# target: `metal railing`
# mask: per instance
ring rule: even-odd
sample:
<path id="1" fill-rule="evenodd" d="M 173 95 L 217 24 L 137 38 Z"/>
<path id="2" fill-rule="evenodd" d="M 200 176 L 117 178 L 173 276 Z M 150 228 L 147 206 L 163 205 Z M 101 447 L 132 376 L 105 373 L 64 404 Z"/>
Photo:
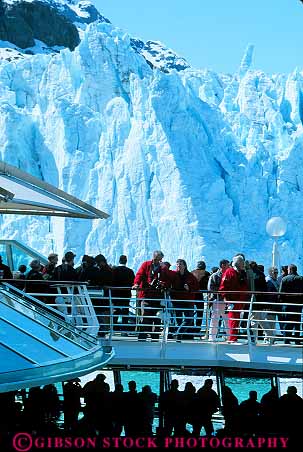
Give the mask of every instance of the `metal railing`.
<path id="1" fill-rule="evenodd" d="M 86 349 L 96 346 L 96 342 L 92 334 L 87 334 L 86 328 L 81 323 L 82 329 L 77 328 L 80 324 L 77 325 L 77 315 L 73 316 L 69 315 L 65 316 L 60 305 L 54 304 L 47 304 L 47 307 L 43 302 L 36 298 L 37 293 L 30 294 L 24 292 L 7 282 L 0 285 L 0 300 L 3 305 L 7 305 L 13 310 L 22 314 L 25 318 L 34 319 L 36 323 L 42 325 L 49 330 L 52 337 L 56 336 L 58 337 L 63 336 L 68 337 L 71 342 L 74 342 Z M 69 306 L 73 309 L 73 313 L 75 313 L 74 307 L 72 308 L 73 304 L 65 301 L 61 304 L 64 305 L 64 309 L 69 310 Z M 89 315 L 87 318 L 87 324 L 92 322 L 93 316 Z M 54 294 L 42 294 L 48 297 L 54 297 Z M 11 282 L 12 280 L 7 280 Z M 77 303 L 82 308 L 83 307 Z M 94 315 L 94 310 L 92 309 Z"/>
<path id="2" fill-rule="evenodd" d="M 283 343 L 297 345 L 302 345 L 303 341 L 302 320 L 302 311 L 303 303 L 297 303 L 299 297 L 303 298 L 303 294 L 294 294 L 262 292 L 246 292 L 247 301 L 238 301 L 236 295 L 240 292 L 233 291 L 228 294 L 230 299 L 227 303 L 221 299 L 219 292 L 200 291 L 193 294 L 197 299 L 178 299 L 173 292 L 159 292 L 159 298 L 137 298 L 137 292 L 132 290 L 132 298 L 123 298 L 123 290 L 129 294 L 130 288 L 122 287 L 87 288 L 85 283 L 47 283 L 58 293 L 31 293 L 35 297 L 43 297 L 47 303 L 64 314 L 67 320 L 92 335 L 98 335 L 109 340 L 119 337 L 163 341 L 201 340 L 212 342 L 227 342 L 271 345 Z M 281 296 L 287 296 L 287 302 L 281 301 Z M 289 301 L 293 297 L 297 298 L 295 304 Z M 118 290 L 120 296 L 114 296 Z"/>

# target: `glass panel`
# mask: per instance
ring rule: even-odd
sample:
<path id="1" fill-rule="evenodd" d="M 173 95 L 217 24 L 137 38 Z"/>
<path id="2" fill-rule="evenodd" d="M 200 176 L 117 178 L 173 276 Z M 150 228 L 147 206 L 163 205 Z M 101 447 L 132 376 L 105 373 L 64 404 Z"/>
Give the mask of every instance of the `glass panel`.
<path id="1" fill-rule="evenodd" d="M 1 304 L 1 316 L 5 318 L 12 323 L 28 332 L 34 336 L 56 348 L 58 352 L 62 351 L 66 355 L 71 356 L 85 351 L 80 347 L 57 333 L 64 334 L 62 335 L 69 333 L 68 330 L 64 330 L 64 327 L 61 327 L 55 324 L 50 320 L 48 322 L 49 330 L 47 327 L 35 322 L 33 319 L 30 319 L 12 308 Z M 53 359 L 63 359 L 65 356 L 56 352 L 55 358 L 51 358 L 48 351 L 53 352 L 46 345 L 40 344 L 44 349 L 44 353 L 48 352 L 43 358 L 43 362 Z M 9 345 L 11 345 L 9 335 L 4 342 Z M 27 337 L 25 333 L 21 332 L 20 333 L 27 342 Z M 35 339 L 29 339 L 29 344 L 33 340 L 39 345 Z M 9 324 L 4 323 L 8 326 L 5 330 L 9 331 Z"/>
<path id="2" fill-rule="evenodd" d="M 7 265 L 7 261 L 6 246 L 5 244 L 0 244 L 0 254 L 2 257 L 2 262 L 6 265 Z"/>
<path id="3" fill-rule="evenodd" d="M 159 395 L 160 389 L 160 377 L 159 372 L 155 372 L 133 371 L 121 371 L 121 382 L 124 387 L 124 391 L 128 392 L 128 381 L 132 380 L 136 381 L 137 385 L 137 392 L 141 392 L 143 386 L 148 385 L 151 387 L 152 391 Z"/>
<path id="4" fill-rule="evenodd" d="M 137 384 L 136 388 L 138 393 L 142 391 L 142 386 L 148 385 L 152 388 L 150 389 L 159 396 L 160 390 L 160 376 L 159 372 L 130 371 L 120 371 L 121 378 L 121 382 L 124 388 L 124 392 L 128 392 L 128 381 L 134 380 Z M 155 415 L 153 421 L 153 425 L 152 427 L 153 433 L 156 433 L 159 426 L 159 419 L 155 412 Z M 157 409 L 158 404 L 157 402 L 156 407 Z"/>
<path id="5" fill-rule="evenodd" d="M 268 392 L 271 388 L 271 382 L 270 378 L 259 378 L 229 377 L 225 377 L 225 385 L 230 387 L 234 394 L 238 399 L 239 403 L 249 398 L 249 391 L 253 390 L 257 391 L 259 403 L 264 394 Z"/>
<path id="6" fill-rule="evenodd" d="M 106 377 L 106 378 L 105 382 L 109 384 L 110 386 L 110 390 L 113 391 L 115 390 L 115 386 L 114 379 L 113 371 L 105 370 L 100 368 L 100 370 L 89 373 L 80 377 L 81 382 L 81 386 L 84 387 L 86 383 L 87 383 L 94 380 L 98 374 L 103 373 Z M 124 390 L 126 390 L 125 387 Z"/>
<path id="7" fill-rule="evenodd" d="M 18 369 L 22 369 L 31 367 L 35 366 L 32 363 L 12 351 L 1 345 L 0 346 L 0 354 L 1 358 L 0 363 L 0 373 L 5 372 L 9 372 Z"/>
<path id="8" fill-rule="evenodd" d="M 213 385 L 212 389 L 216 392 L 218 393 L 218 390 L 216 382 L 216 376 L 214 375 L 208 375 L 206 376 L 202 375 L 198 375 L 186 374 L 182 372 L 178 373 L 171 372 L 171 379 L 177 379 L 179 383 L 179 385 L 178 390 L 183 391 L 187 382 L 191 382 L 195 387 L 197 391 L 204 385 L 205 380 L 209 378 L 213 380 Z"/>
<path id="9" fill-rule="evenodd" d="M 279 379 L 280 383 L 280 387 L 281 395 L 285 394 L 287 392 L 287 388 L 292 385 L 296 387 L 298 396 L 302 397 L 303 395 L 303 388 L 302 379 L 298 378 L 281 378 Z"/>
<path id="10" fill-rule="evenodd" d="M 27 271 L 31 270 L 29 266 L 30 262 L 34 259 L 31 256 L 21 249 L 13 245 L 11 248 L 12 249 L 13 267 L 16 272 L 21 264 L 28 266 L 27 267 Z"/>
<path id="11" fill-rule="evenodd" d="M 64 328 L 67 337 L 68 332 L 72 333 L 72 338 L 70 334 L 70 339 L 74 341 L 77 347 L 81 345 L 84 348 L 88 349 L 96 345 L 97 343 L 93 337 L 89 337 L 86 333 L 78 330 L 73 326 L 61 320 L 45 306 L 41 303 L 37 302 L 36 304 L 28 298 L 19 298 L 20 294 L 16 295 L 12 293 L 1 290 L 1 301 L 10 306 L 23 313 L 27 316 L 37 320 L 49 328 L 50 320 L 53 324 L 53 329 Z M 22 293 L 22 296 L 26 297 L 26 295 Z M 13 291 L 15 289 L 9 289 Z"/>
<path id="12" fill-rule="evenodd" d="M 35 339 L 18 330 L 13 326 L 5 322 L 0 319 L 0 334 L 1 342 L 9 346 L 18 352 L 31 359 L 38 363 L 43 362 L 55 360 L 62 359 L 62 355 L 56 351 L 50 348 L 46 345 L 42 344 Z M 24 328 L 31 330 L 30 326 L 24 321 Z"/>

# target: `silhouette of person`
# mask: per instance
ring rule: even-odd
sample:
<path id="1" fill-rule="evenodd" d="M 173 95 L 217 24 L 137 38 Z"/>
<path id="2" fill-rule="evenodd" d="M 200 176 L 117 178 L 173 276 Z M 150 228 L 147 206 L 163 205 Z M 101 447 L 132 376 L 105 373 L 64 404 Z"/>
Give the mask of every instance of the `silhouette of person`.
<path id="1" fill-rule="evenodd" d="M 109 384 L 105 382 L 106 377 L 103 373 L 96 375 L 95 379 L 86 383 L 83 389 L 84 401 L 86 405 L 85 414 L 86 419 L 88 424 L 90 424 L 93 428 L 98 429 L 100 426 L 100 417 L 102 417 L 101 411 L 104 411 L 102 406 L 104 401 L 103 399 L 106 398 L 105 393 L 109 393 L 110 389 Z"/>
<path id="2" fill-rule="evenodd" d="M 277 428 L 279 415 L 278 409 L 279 401 L 278 389 L 273 385 L 270 390 L 262 396 L 260 404 L 261 404 L 261 411 L 260 424 L 263 431 L 269 433 L 273 433 L 277 432 Z"/>
<path id="3" fill-rule="evenodd" d="M 113 423 L 113 437 L 117 437 L 121 436 L 122 432 L 125 427 L 127 406 L 126 405 L 126 393 L 124 392 L 124 388 L 122 384 L 116 384 L 114 392 L 112 394 L 112 401 Z"/>
<path id="4" fill-rule="evenodd" d="M 42 394 L 42 400 L 40 400 L 40 403 L 42 403 L 45 418 L 46 422 L 52 421 L 56 421 L 59 418 L 60 414 L 60 403 L 58 393 L 56 387 L 52 384 L 48 384 L 48 385 L 43 386 L 41 396 Z"/>
<path id="5" fill-rule="evenodd" d="M 139 394 L 140 403 L 141 407 L 141 432 L 143 436 L 152 436 L 154 431 L 152 431 L 154 416 L 154 411 L 155 405 L 158 399 L 157 395 L 152 391 L 150 385 L 144 385 L 142 390 Z"/>
<path id="6" fill-rule="evenodd" d="M 136 387 L 136 381 L 132 380 L 128 382 L 128 386 L 129 390 L 126 394 L 126 405 L 127 409 L 125 425 L 125 435 L 132 437 L 140 436 L 140 431 L 141 409 L 141 403 Z"/>
<path id="7" fill-rule="evenodd" d="M 287 389 L 287 393 L 281 396 L 279 400 L 280 430 L 281 432 L 286 433 L 292 435 L 301 433 L 302 425 L 303 400 L 297 393 L 297 388 L 294 386 L 289 386 Z"/>
<path id="8" fill-rule="evenodd" d="M 213 383 L 213 379 L 206 379 L 204 384 L 197 392 L 197 396 L 195 402 L 194 418 L 193 429 L 193 436 L 200 436 L 202 425 L 204 428 L 207 436 L 211 436 L 214 431 L 212 420 L 212 415 L 217 411 L 220 406 L 220 400 L 216 392 L 212 389 Z"/>
<path id="9" fill-rule="evenodd" d="M 250 434 L 258 432 L 260 428 L 260 422 L 259 424 L 261 410 L 261 406 L 257 399 L 257 392 L 253 390 L 249 392 L 249 399 L 242 402 L 239 407 L 239 416 L 241 428 L 242 432 L 246 433 L 250 433 Z"/>
<path id="10" fill-rule="evenodd" d="M 82 388 L 80 384 L 80 380 L 76 378 L 68 381 L 63 386 L 63 393 L 64 399 L 63 403 L 64 419 L 64 427 L 66 431 L 74 431 L 77 425 L 79 413 L 81 408 L 81 404 L 80 399 L 82 395 Z"/>
<path id="11" fill-rule="evenodd" d="M 41 387 L 33 387 L 29 389 L 27 400 L 26 398 L 24 401 L 24 415 L 25 423 L 28 428 L 35 429 L 39 429 L 42 425 L 44 421 L 44 407 L 42 402 L 43 400 L 43 393 Z"/>
<path id="12" fill-rule="evenodd" d="M 179 380 L 173 379 L 170 385 L 170 389 L 164 392 L 160 397 L 160 408 L 163 414 L 164 420 L 164 430 L 163 432 L 164 436 L 171 436 L 174 431 L 174 436 L 180 436 L 184 435 L 184 426 L 183 403 L 183 393 L 178 389 L 179 385 Z"/>
<path id="13" fill-rule="evenodd" d="M 186 429 L 186 424 L 193 424 L 193 416 L 194 402 L 196 393 L 196 389 L 194 385 L 190 382 L 186 382 L 185 387 L 183 393 L 183 404 L 184 426 L 184 430 L 186 435 L 188 431 Z"/>
<path id="14" fill-rule="evenodd" d="M 239 403 L 237 398 L 232 391 L 230 387 L 226 386 L 222 386 L 222 413 L 224 417 L 225 421 L 225 425 L 224 429 L 226 433 L 232 433 L 236 432 L 238 415 Z"/>

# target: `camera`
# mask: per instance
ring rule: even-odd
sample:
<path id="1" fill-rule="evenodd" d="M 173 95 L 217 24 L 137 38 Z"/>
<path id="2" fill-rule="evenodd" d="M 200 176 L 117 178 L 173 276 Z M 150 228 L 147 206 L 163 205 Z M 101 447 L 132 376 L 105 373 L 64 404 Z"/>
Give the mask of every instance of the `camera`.
<path id="1" fill-rule="evenodd" d="M 156 290 L 162 290 L 164 288 L 163 285 L 163 284 L 159 279 L 155 278 L 155 280 L 154 278 L 150 284 L 151 287 Z"/>

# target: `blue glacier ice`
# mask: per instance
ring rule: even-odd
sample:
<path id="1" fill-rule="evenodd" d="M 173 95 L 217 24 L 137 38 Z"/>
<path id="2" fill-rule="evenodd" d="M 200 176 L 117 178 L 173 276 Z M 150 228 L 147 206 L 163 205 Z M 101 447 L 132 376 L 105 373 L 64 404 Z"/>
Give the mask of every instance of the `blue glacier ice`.
<path id="1" fill-rule="evenodd" d="M 156 249 L 162 249 L 166 259 L 173 262 L 180 257 L 186 259 L 190 268 L 194 267 L 197 260 L 205 259 L 209 267 L 217 264 L 220 258 L 230 258 L 237 252 L 243 251 L 248 258 L 268 266 L 271 262 L 272 239 L 266 234 L 265 225 L 271 216 L 282 216 L 288 223 L 287 234 L 279 240 L 282 265 L 294 261 L 302 271 L 303 193 L 303 139 L 302 126 L 303 78 L 302 71 L 295 68 L 291 74 L 269 74 L 253 69 L 253 46 L 249 44 L 237 71 L 233 74 L 219 74 L 207 69 L 195 69 L 163 44 L 156 41 L 145 43 L 117 28 L 88 2 L 42 0 L 51 7 L 64 10 L 64 14 L 78 29 L 81 43 L 72 51 L 63 46 L 50 46 L 35 37 L 35 45 L 28 49 L 23 49 L 7 41 L 0 41 L 0 145 L 1 159 L 49 182 L 110 214 L 109 220 L 83 220 L 6 216 L 1 217 L 1 237 L 21 240 L 46 255 L 52 249 L 62 254 L 68 249 L 75 250 L 79 259 L 82 253 L 106 255 L 110 263 L 117 263 L 118 256 L 123 253 L 129 255 L 129 265 L 135 268 Z M 9 5 L 17 4 L 19 0 L 4 0 Z"/>

